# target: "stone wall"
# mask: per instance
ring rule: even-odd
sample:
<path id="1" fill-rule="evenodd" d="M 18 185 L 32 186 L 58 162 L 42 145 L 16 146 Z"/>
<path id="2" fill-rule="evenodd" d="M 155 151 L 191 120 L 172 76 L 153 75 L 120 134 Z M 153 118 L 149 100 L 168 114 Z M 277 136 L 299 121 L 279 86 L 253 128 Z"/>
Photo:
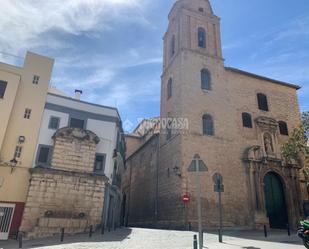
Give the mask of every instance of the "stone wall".
<path id="1" fill-rule="evenodd" d="M 91 224 L 95 227 L 100 224 L 104 202 L 105 184 L 105 177 L 88 174 L 77 173 L 52 169 L 34 168 L 32 172 L 31 182 L 29 190 L 22 223 L 20 230 L 27 233 L 27 237 L 32 238 L 50 236 L 54 234 L 59 233 L 61 228 L 65 227 L 67 233 L 84 232 Z M 83 212 L 86 217 L 79 217 Z M 47 214 L 48 210 L 51 214 Z"/>
<path id="2" fill-rule="evenodd" d="M 105 188 L 108 180 L 105 176 L 93 174 L 96 149 L 99 139 L 93 132 L 75 128 L 70 128 L 66 127 L 57 131 L 53 137 L 54 141 L 54 148 L 50 168 L 37 167 L 31 170 L 31 180 L 26 203 L 22 224 L 20 230 L 26 233 L 27 238 L 34 238 L 51 236 L 60 232 L 61 228 L 64 228 L 66 233 L 74 234 L 86 231 L 91 224 L 95 228 L 101 224 L 102 220 L 104 201 Z"/>
<path id="3" fill-rule="evenodd" d="M 136 226 L 140 225 L 147 226 L 151 226 L 155 223 L 156 215 L 156 191 L 157 181 L 156 174 L 157 176 L 158 139 L 158 135 L 155 135 L 147 141 L 141 148 L 130 156 L 127 160 L 126 166 L 127 166 L 123 176 L 122 188 L 123 192 L 126 196 L 125 211 L 124 218 L 126 223 L 131 226 Z"/>

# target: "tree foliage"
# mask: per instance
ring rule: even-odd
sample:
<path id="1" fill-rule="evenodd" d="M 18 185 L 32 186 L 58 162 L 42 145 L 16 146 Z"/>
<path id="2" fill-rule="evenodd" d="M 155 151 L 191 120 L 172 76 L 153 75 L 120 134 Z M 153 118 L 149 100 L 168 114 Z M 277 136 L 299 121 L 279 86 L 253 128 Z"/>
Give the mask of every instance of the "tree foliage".
<path id="1" fill-rule="evenodd" d="M 308 163 L 309 157 L 308 137 L 309 127 L 309 112 L 304 112 L 302 115 L 302 124 L 298 127 L 294 129 L 289 139 L 282 147 L 282 154 L 283 156 L 286 160 L 288 162 L 296 161 L 299 165 L 309 167 Z M 308 173 L 309 176 L 309 168 L 305 169 Z"/>

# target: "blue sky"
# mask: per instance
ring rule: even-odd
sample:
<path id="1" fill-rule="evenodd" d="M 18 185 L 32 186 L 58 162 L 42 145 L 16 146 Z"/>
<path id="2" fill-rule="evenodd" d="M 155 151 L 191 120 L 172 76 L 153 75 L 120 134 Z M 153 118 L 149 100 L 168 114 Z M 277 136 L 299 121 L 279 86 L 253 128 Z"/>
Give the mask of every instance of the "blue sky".
<path id="1" fill-rule="evenodd" d="M 162 38 L 167 26 L 167 15 L 175 0 L 54 0 L 50 1 L 28 0 L 1 0 L 0 23 L 0 61 L 18 64 L 27 50 L 55 58 L 55 65 L 51 84 L 72 96 L 76 88 L 84 90 L 82 100 L 118 107 L 123 120 L 129 120 L 136 125 L 138 118 L 158 116 L 160 108 L 160 78 L 162 71 Z M 303 87 L 299 92 L 299 98 L 302 111 L 309 110 L 309 0 L 250 0 L 211 0 L 216 15 L 221 18 L 222 47 L 226 65 L 238 68 L 277 79 L 298 84 Z M 19 57 L 8 56 L 8 53 Z"/>

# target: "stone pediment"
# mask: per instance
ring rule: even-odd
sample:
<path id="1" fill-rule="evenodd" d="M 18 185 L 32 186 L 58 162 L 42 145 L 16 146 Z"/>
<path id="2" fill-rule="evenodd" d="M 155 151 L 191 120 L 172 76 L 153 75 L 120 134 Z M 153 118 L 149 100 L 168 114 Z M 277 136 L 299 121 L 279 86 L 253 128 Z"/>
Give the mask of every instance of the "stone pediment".
<path id="1" fill-rule="evenodd" d="M 91 131 L 78 128 L 74 128 L 67 127 L 63 128 L 62 128 L 56 131 L 52 138 L 55 139 L 59 137 L 64 138 L 71 138 L 76 139 L 82 141 L 88 141 L 93 142 L 96 144 L 98 144 L 100 140 L 100 139 L 95 133 Z"/>
<path id="2" fill-rule="evenodd" d="M 268 117 L 261 116 L 257 118 L 256 117 L 255 121 L 258 127 L 262 129 L 263 130 L 268 130 L 273 131 L 278 129 L 278 123 L 275 119 Z"/>

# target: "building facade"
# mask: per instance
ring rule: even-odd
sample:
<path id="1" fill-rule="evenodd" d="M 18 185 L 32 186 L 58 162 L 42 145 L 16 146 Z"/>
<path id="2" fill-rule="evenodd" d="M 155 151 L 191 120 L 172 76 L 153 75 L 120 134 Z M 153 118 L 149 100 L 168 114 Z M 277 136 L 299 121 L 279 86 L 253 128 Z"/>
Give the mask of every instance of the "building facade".
<path id="1" fill-rule="evenodd" d="M 44 237 L 59 233 L 61 228 L 65 228 L 66 232 L 72 234 L 88 230 L 91 225 L 95 228 L 104 225 L 111 229 L 120 225 L 121 193 L 119 189 L 121 182 L 120 174 L 124 167 L 124 143 L 120 117 L 116 108 L 108 107 L 85 102 L 80 100 L 81 91 L 76 90 L 76 99 L 70 98 L 53 89 L 48 93 L 43 115 L 31 176 L 31 182 L 27 198 L 23 220 L 20 230 L 26 233 L 27 237 L 31 238 Z"/>
<path id="2" fill-rule="evenodd" d="M 31 53 L 27 53 L 23 67 L 18 67 L 2 63 L 0 63 L 0 111 L 1 115 L 0 130 L 0 220 L 1 227 L 0 239 L 7 239 L 10 234 L 14 236 L 17 232 L 21 222 L 23 210 L 25 205 L 30 176 L 29 170 L 32 166 L 34 156 L 42 117 L 54 61 L 52 59 Z"/>
<path id="3" fill-rule="evenodd" d="M 139 225 L 142 220 L 155 220 L 157 226 L 174 228 L 197 227 L 195 173 L 187 172 L 195 154 L 199 154 L 208 168 L 208 172 L 201 172 L 202 211 L 203 227 L 218 227 L 217 195 L 214 191 L 213 175 L 218 173 L 222 176 L 225 189 L 222 198 L 225 227 L 250 228 L 259 228 L 265 225 L 275 228 L 284 228 L 288 223 L 294 228 L 303 214 L 303 199 L 299 171 L 302 167 L 294 163 L 286 163 L 282 158 L 280 150 L 281 146 L 288 138 L 289 133 L 300 124 L 300 113 L 297 96 L 298 85 L 272 79 L 225 66 L 221 48 L 220 29 L 220 20 L 214 13 L 208 0 L 178 0 L 169 14 L 169 25 L 164 37 L 164 46 L 163 69 L 161 88 L 161 126 L 159 139 L 158 164 L 156 170 L 149 170 L 147 178 L 157 178 L 157 182 L 136 180 L 127 176 L 138 175 L 149 163 L 149 159 L 140 157 L 141 164 L 137 164 L 129 158 L 128 163 L 132 169 L 130 174 L 125 172 L 125 182 L 129 182 L 130 189 L 125 191 L 131 194 L 126 213 L 129 225 Z M 137 183 L 141 189 L 149 189 L 148 184 L 157 184 L 153 202 L 131 202 L 134 198 L 143 200 L 142 192 L 134 191 Z M 185 118 L 188 122 L 188 129 L 182 129 L 172 124 L 174 119 Z M 134 210 L 149 210 L 149 205 L 153 205 L 152 215 L 148 218 L 149 212 L 145 211 L 145 217 L 140 217 Z M 190 202 L 186 205 L 181 201 L 184 195 L 190 196 Z M 167 127 L 162 125 L 163 120 L 171 120 Z M 135 157 L 141 156 L 142 150 L 136 151 Z M 144 148 L 150 145 L 145 143 Z"/>

